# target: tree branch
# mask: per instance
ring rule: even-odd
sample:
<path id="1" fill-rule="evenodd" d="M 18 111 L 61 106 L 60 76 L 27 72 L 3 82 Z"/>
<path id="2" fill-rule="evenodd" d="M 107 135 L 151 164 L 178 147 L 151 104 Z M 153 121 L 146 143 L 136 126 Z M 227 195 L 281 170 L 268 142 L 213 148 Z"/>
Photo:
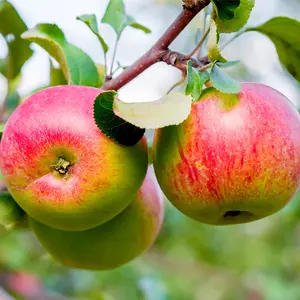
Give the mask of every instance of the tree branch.
<path id="1" fill-rule="evenodd" d="M 178 17 L 151 49 L 132 65 L 117 77 L 105 83 L 102 88 L 106 90 L 118 90 L 139 75 L 144 71 L 154 64 L 162 61 L 174 66 L 181 70 L 185 69 L 184 62 L 186 62 L 185 56 L 179 53 L 175 52 L 171 52 L 168 48 L 171 44 L 200 11 L 210 3 L 210 0 L 202 0 L 196 4 L 192 7 L 187 8 L 186 6 L 183 6 L 183 10 Z M 193 64 L 200 65 L 196 60 L 193 60 Z"/>

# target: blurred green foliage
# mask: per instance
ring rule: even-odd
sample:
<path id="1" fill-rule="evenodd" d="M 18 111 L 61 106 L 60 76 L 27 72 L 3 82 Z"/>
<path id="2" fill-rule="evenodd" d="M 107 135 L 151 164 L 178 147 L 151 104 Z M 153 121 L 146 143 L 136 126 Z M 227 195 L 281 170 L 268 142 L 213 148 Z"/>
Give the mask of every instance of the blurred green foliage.
<path id="1" fill-rule="evenodd" d="M 300 191 L 291 203 L 282 211 L 268 218 L 247 224 L 221 227 L 211 226 L 198 223 L 184 216 L 174 208 L 166 202 L 167 207 L 165 220 L 163 228 L 154 246 L 146 253 L 132 262 L 116 270 L 101 272 L 94 272 L 70 269 L 56 263 L 44 252 L 31 232 L 26 230 L 21 230 L 3 234 L 0 240 L 0 272 L 9 272 L 22 271 L 34 274 L 40 278 L 45 292 L 50 295 L 59 293 L 73 299 L 160 300 L 202 299 L 219 300 L 257 300 L 261 299 L 274 300 L 295 300 L 300 299 L 300 222 Z"/>

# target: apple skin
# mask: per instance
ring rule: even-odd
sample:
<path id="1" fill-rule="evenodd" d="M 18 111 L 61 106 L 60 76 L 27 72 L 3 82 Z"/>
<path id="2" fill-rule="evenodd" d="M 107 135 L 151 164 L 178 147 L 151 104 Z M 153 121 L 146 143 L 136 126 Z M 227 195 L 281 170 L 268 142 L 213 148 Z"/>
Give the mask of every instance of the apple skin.
<path id="1" fill-rule="evenodd" d="M 58 230 L 45 225 L 31 219 L 31 227 L 40 242 L 49 253 L 58 261 L 65 265 L 76 268 L 100 270 L 107 270 L 116 268 L 130 261 L 140 255 L 150 247 L 156 238 L 161 228 L 164 214 L 163 195 L 156 180 L 153 168 L 149 167 L 144 183 L 133 200 L 125 210 L 111 220 L 99 226 L 86 231 L 74 232 Z"/>
<path id="2" fill-rule="evenodd" d="M 81 86 L 58 86 L 45 89 L 31 96 L 15 110 L 5 127 L 0 146 L 0 166 L 6 186 L 15 200 L 28 215 L 43 223 L 58 229 L 74 231 L 90 229 L 107 221 L 121 212 L 130 203 L 142 184 L 146 174 L 148 165 L 147 144 L 145 137 L 136 145 L 130 147 L 122 146 L 105 136 L 96 125 L 93 118 L 93 106 L 94 100 L 102 91 L 96 88 Z M 66 174 L 62 174 L 54 169 L 61 157 L 69 163 Z"/>
<path id="3" fill-rule="evenodd" d="M 298 112 L 285 96 L 268 86 L 252 83 L 243 83 L 241 92 L 237 95 L 225 95 L 212 88 L 206 89 L 199 101 L 193 103 L 191 114 L 184 122 L 177 126 L 171 126 L 156 130 L 154 138 L 153 153 L 153 159 L 156 176 L 163 192 L 172 204 L 184 214 L 200 222 L 217 225 L 244 223 L 263 218 L 276 212 L 283 208 L 293 196 L 299 187 L 300 179 L 300 120 Z M 225 104 L 237 98 L 237 103 L 231 107 Z"/>

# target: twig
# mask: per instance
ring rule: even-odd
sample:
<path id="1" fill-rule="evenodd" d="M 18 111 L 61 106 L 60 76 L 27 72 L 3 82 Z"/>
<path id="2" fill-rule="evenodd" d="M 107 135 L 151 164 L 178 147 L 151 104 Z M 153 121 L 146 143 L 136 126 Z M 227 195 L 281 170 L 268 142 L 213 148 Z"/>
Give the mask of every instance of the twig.
<path id="1" fill-rule="evenodd" d="M 191 8 L 183 7 L 183 10 L 178 17 L 151 49 L 138 60 L 131 66 L 127 68 L 124 72 L 117 77 L 105 83 L 102 88 L 108 90 L 118 90 L 139 75 L 144 71 L 157 62 L 164 61 L 163 58 L 171 51 L 167 49 L 170 45 L 193 19 L 200 11 L 210 3 L 210 0 L 203 0 Z M 176 63 L 173 65 L 177 67 Z M 182 67 L 180 64 L 177 66 Z"/>
<path id="2" fill-rule="evenodd" d="M 115 45 L 112 59 L 110 72 L 109 75 L 111 78 L 113 74 L 113 72 L 114 63 L 116 56 L 117 50 L 119 42 L 119 38 L 117 38 Z"/>
<path id="3" fill-rule="evenodd" d="M 224 50 L 228 45 L 241 35 L 246 31 L 244 30 L 242 30 L 238 32 L 230 39 L 223 45 L 220 47 L 220 51 Z"/>
<path id="4" fill-rule="evenodd" d="M 209 64 L 207 64 L 203 66 L 200 68 L 199 69 L 200 72 L 202 72 L 210 68 L 212 65 L 210 62 Z"/>
<path id="5" fill-rule="evenodd" d="M 105 78 L 107 78 L 108 74 L 108 69 L 107 56 L 105 52 L 104 53 L 104 62 L 105 74 Z"/>
<path id="6" fill-rule="evenodd" d="M 182 75 L 181 79 L 177 82 L 168 90 L 167 94 L 168 94 L 174 89 L 180 85 L 185 81 L 186 77 L 186 72 L 183 72 Z"/>
<path id="7" fill-rule="evenodd" d="M 206 56 L 198 58 L 198 60 L 201 64 L 206 65 L 210 63 L 210 61 L 208 57 L 209 56 Z"/>
<path id="8" fill-rule="evenodd" d="M 183 72 L 187 71 L 186 70 L 187 62 L 189 61 L 184 54 L 177 52 L 168 50 L 167 49 L 165 53 L 161 59 L 161 61 L 166 63 L 167 64 L 175 67 Z M 190 58 L 192 59 L 190 59 L 194 68 L 199 68 L 204 66 L 201 62 L 196 59 Z"/>
<path id="9" fill-rule="evenodd" d="M 189 59 L 194 56 L 199 49 L 200 49 L 208 35 L 210 31 L 210 28 L 208 28 L 205 33 L 202 37 L 198 44 L 192 52 L 185 57 L 188 59 Z"/>

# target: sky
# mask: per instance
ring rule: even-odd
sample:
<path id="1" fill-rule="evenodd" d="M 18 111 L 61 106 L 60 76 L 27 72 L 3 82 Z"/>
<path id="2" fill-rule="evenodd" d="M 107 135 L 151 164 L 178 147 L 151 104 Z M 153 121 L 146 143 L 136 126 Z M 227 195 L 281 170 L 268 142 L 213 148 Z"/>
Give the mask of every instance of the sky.
<path id="1" fill-rule="evenodd" d="M 33 27 L 38 23 L 56 23 L 64 32 L 69 42 L 81 48 L 93 58 L 96 62 L 103 63 L 103 54 L 100 46 L 96 38 L 83 23 L 76 21 L 76 17 L 82 14 L 96 13 L 99 21 L 104 13 L 108 0 L 10 0 L 24 20 L 29 28 Z M 267 84 L 277 89 L 286 95 L 294 104 L 298 105 L 299 100 L 299 86 L 283 69 L 278 60 L 274 46 L 268 39 L 257 33 L 248 33 L 239 38 L 224 50 L 225 57 L 232 60 L 240 59 L 255 76 L 258 82 Z M 139 22 L 151 28 L 152 34 L 147 34 L 129 27 L 121 39 L 116 58 L 124 65 L 129 65 L 149 49 L 175 17 L 178 12 L 173 8 L 163 8 L 158 5 L 154 5 L 153 1 L 159 2 L 159 0 L 124 0 L 127 11 Z M 131 102 L 150 101 L 156 100 L 163 96 L 170 87 L 179 80 L 181 75 L 179 71 L 162 63 L 153 66 L 121 90 L 119 95 L 122 100 Z M 20 94 L 24 96 L 37 87 L 47 84 L 49 80 L 49 56 L 42 48 L 33 44 L 34 54 L 22 69 L 22 80 L 19 89 Z M 280 0 L 257 0 L 256 5 L 250 20 L 250 25 L 257 25 L 267 21 L 270 17 L 278 15 L 286 15 L 300 19 L 300 5 L 295 7 L 296 0 L 289 0 L 284 3 Z M 112 49 L 115 41 L 115 34 L 108 25 L 103 24 L 99 26 L 101 33 Z M 191 41 L 195 38 L 186 36 L 190 33 L 185 32 L 185 38 L 180 38 L 173 45 L 176 50 L 180 50 L 193 47 Z M 5 94 L 6 83 L 3 77 L 0 77 L 0 102 Z M 4 57 L 7 51 L 4 41 L 0 37 L 0 57 Z M 109 51 L 109 60 L 113 54 Z M 186 43 L 191 43 L 190 47 Z"/>

